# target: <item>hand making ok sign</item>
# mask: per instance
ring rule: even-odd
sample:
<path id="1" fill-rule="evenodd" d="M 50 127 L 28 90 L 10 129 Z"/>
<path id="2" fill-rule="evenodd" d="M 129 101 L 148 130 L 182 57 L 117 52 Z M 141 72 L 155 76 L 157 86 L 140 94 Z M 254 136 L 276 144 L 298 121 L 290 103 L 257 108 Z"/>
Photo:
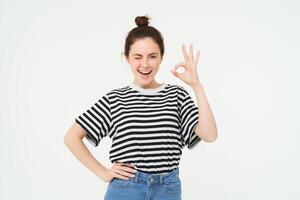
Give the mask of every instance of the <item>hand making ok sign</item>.
<path id="1" fill-rule="evenodd" d="M 174 75 L 192 87 L 195 85 L 200 83 L 201 84 L 198 77 L 197 68 L 198 61 L 200 53 L 200 51 L 197 51 L 196 58 L 194 59 L 193 51 L 193 47 L 191 43 L 190 45 L 189 52 L 189 56 L 187 53 L 185 47 L 185 45 L 182 45 L 182 50 L 185 60 L 185 62 L 181 62 L 175 65 L 175 66 L 171 71 Z M 178 67 L 182 67 L 185 69 L 183 73 L 180 73 L 176 71 Z"/>

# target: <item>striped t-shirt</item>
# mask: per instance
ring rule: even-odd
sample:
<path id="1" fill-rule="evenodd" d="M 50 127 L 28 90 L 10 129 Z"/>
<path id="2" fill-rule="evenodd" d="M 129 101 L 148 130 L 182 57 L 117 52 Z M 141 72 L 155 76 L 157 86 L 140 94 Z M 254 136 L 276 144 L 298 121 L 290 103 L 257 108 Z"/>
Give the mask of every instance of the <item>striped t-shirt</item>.
<path id="1" fill-rule="evenodd" d="M 198 108 L 187 91 L 181 86 L 173 84 L 163 83 L 158 87 L 153 89 L 145 89 L 131 82 L 129 85 L 108 91 L 96 102 L 88 109 L 74 120 L 83 127 L 87 132 L 86 138 L 94 147 L 98 146 L 102 138 L 109 136 L 112 140 L 112 145 L 109 154 L 109 158 L 112 163 L 119 162 L 135 164 L 136 169 L 144 172 L 157 173 L 165 173 L 177 168 L 182 154 L 182 149 L 185 145 L 189 150 L 196 146 L 201 140 L 196 134 L 194 130 L 198 122 Z"/>

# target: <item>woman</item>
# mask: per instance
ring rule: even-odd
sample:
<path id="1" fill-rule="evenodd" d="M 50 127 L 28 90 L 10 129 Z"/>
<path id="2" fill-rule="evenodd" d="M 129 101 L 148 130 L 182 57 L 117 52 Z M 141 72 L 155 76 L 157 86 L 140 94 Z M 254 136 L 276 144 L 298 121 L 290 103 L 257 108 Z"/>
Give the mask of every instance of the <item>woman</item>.
<path id="1" fill-rule="evenodd" d="M 137 26 L 128 33 L 125 43 L 125 57 L 131 68 L 134 78 L 133 82 L 126 86 L 114 89 L 107 92 L 89 109 L 77 118 L 65 136 L 64 142 L 79 161 L 105 182 L 109 183 L 105 196 L 106 200 L 115 200 L 169 199 L 181 199 L 181 184 L 178 167 L 183 146 L 187 146 L 190 150 L 201 141 L 212 142 L 217 138 L 217 130 L 214 118 L 205 95 L 203 87 L 199 80 L 196 68 L 200 52 L 194 58 L 192 44 L 187 54 L 185 46 L 181 48 L 186 62 L 178 63 L 171 72 L 181 80 L 193 88 L 197 98 L 198 108 L 194 103 L 188 92 L 182 86 L 165 83 L 159 83 L 155 80 L 155 76 L 158 71 L 164 52 L 163 38 L 158 30 L 148 24 L 149 17 L 145 16 L 139 16 L 135 18 Z M 104 136 L 109 136 L 112 140 L 112 146 L 108 156 L 113 164 L 110 168 L 106 168 L 92 156 L 82 141 L 84 137 L 96 147 Z M 175 70 L 180 66 L 185 68 L 184 73 L 179 73 Z"/>

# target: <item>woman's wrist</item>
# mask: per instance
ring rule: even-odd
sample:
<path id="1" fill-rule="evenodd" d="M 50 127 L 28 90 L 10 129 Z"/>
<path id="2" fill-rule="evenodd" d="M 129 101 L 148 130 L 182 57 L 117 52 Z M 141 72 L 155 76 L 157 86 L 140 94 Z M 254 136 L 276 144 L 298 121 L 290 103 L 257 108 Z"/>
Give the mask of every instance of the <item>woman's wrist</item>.
<path id="1" fill-rule="evenodd" d="M 198 90 L 199 89 L 203 90 L 204 89 L 202 83 L 198 82 L 195 83 L 191 85 L 191 86 L 193 90 Z"/>

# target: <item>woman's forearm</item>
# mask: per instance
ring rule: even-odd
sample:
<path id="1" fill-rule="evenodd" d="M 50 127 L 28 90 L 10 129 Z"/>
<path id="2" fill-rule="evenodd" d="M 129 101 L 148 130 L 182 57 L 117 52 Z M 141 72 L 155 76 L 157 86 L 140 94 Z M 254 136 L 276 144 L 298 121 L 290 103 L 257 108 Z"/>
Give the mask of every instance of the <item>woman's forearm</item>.
<path id="1" fill-rule="evenodd" d="M 81 138 L 75 137 L 67 134 L 64 139 L 64 142 L 65 144 L 75 157 L 85 166 L 97 176 L 103 180 L 104 174 L 107 169 L 99 162 L 95 159 L 83 142 Z"/>
<path id="2" fill-rule="evenodd" d="M 199 83 L 192 87 L 195 93 L 197 99 L 198 107 L 198 124 L 195 130 L 196 134 L 203 140 L 208 142 L 212 142 L 216 140 L 217 136 L 217 128 L 215 120 L 212 112 L 205 94 L 203 86 Z"/>

